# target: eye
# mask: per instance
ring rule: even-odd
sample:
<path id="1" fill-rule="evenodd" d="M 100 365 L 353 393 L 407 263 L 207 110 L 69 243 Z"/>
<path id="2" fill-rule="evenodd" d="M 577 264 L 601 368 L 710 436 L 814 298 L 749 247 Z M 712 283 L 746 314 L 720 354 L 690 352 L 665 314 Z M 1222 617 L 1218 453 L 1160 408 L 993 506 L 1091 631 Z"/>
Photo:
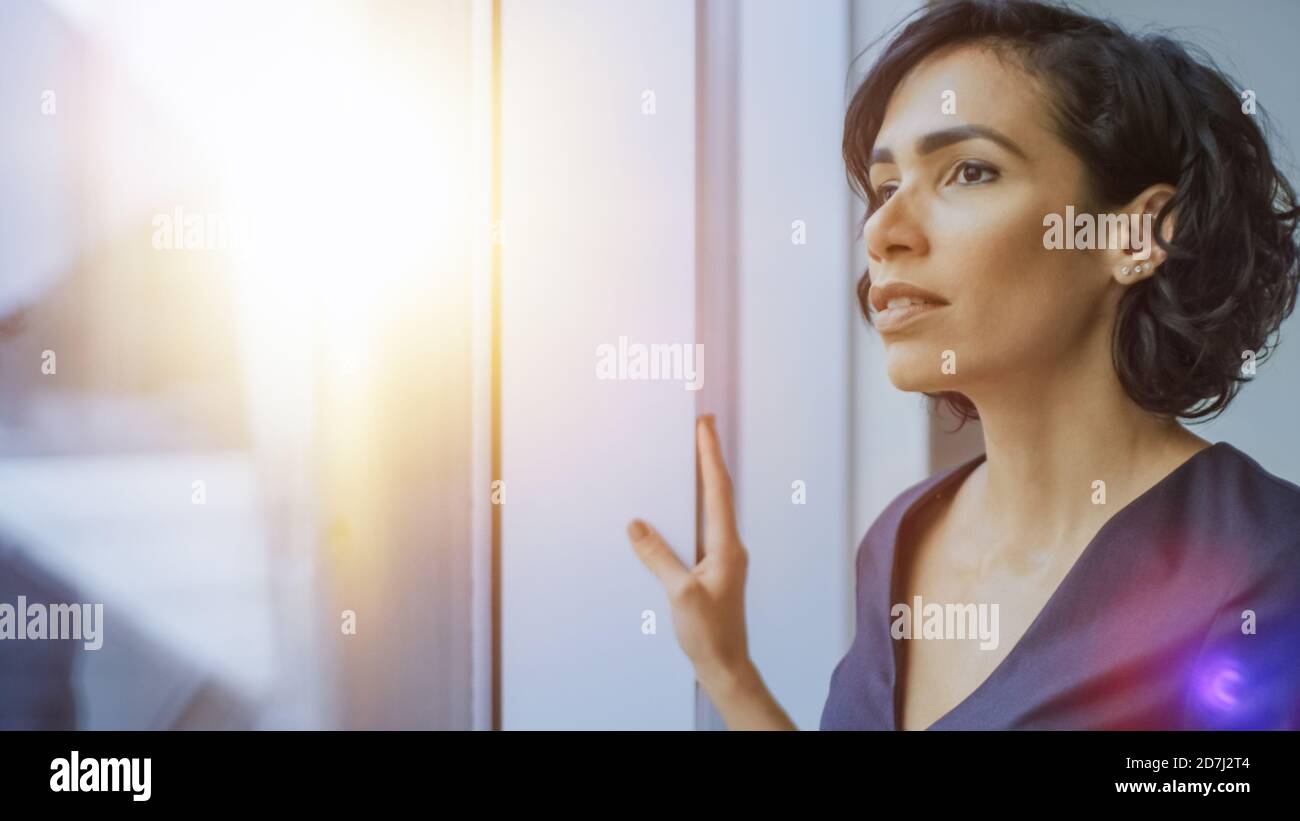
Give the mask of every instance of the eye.
<path id="1" fill-rule="evenodd" d="M 997 169 L 985 163 L 971 160 L 965 160 L 958 164 L 949 180 L 954 181 L 963 186 L 975 185 L 993 181 L 999 174 Z"/>
<path id="2" fill-rule="evenodd" d="M 883 205 L 897 189 L 897 185 L 890 183 L 880 186 L 876 191 L 876 195 Z"/>

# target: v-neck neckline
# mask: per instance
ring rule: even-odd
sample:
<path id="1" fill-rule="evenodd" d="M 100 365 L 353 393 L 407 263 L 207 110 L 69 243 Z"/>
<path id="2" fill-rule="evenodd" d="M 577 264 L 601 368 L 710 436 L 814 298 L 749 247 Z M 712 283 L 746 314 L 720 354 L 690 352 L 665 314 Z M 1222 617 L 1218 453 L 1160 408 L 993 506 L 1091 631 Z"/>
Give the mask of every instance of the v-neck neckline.
<path id="1" fill-rule="evenodd" d="M 989 689 L 1031 638 L 1070 585 L 1080 573 L 1085 561 L 1098 552 L 1105 536 L 1120 519 L 1183 473 L 1204 454 L 1229 447 L 1226 443 L 1216 442 L 1195 452 L 1167 474 L 1108 518 L 1089 541 L 1019 639 L 989 674 L 965 697 L 927 726 L 926 730 L 933 729 L 970 704 L 985 691 Z M 898 538 L 904 524 L 923 502 L 930 501 L 950 488 L 955 482 L 962 482 L 987 459 L 987 452 L 981 454 L 952 469 L 916 496 L 899 515 L 892 529 L 889 560 L 889 579 L 886 590 L 885 612 L 892 612 L 896 577 L 898 570 Z M 890 730 L 899 730 L 899 705 L 901 694 L 898 683 L 898 641 L 888 634 L 890 649 L 888 655 L 888 687 L 892 700 L 890 712 Z"/>

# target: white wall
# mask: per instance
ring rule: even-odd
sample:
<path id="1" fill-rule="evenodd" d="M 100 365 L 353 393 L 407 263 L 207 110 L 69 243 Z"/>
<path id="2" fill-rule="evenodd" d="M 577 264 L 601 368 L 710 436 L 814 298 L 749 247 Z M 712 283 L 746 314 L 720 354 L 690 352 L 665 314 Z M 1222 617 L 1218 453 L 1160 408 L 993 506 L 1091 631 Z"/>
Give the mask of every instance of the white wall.
<path id="1" fill-rule="evenodd" d="M 624 535 L 626 522 L 638 516 L 654 524 L 691 564 L 695 553 L 694 393 L 681 382 L 596 380 L 596 349 L 605 342 L 692 343 L 694 332 L 694 4 L 688 0 L 639 4 L 575 0 L 504 0 L 502 16 L 502 161 L 504 237 L 502 252 L 502 466 L 507 498 L 502 509 L 502 728 L 610 728 L 691 729 L 694 724 L 694 680 L 689 663 L 675 642 L 666 598 L 657 580 L 641 566 Z M 657 612 L 657 634 L 643 635 L 641 613 Z M 655 114 L 642 114 L 644 90 L 655 92 Z"/>
<path id="2" fill-rule="evenodd" d="M 928 429 L 921 404 L 890 387 L 855 305 L 854 203 L 846 184 L 840 146 L 850 58 L 912 6 L 904 4 L 754 0 L 704 10 L 689 2 L 609 5 L 593 2 L 530 3 L 505 2 L 503 26 L 503 398 L 503 697 L 504 727 L 692 727 L 693 676 L 673 636 L 666 602 L 654 579 L 636 563 L 621 533 L 626 520 L 639 515 L 659 525 L 688 564 L 694 557 L 695 496 L 692 421 L 696 410 L 719 412 L 727 459 L 735 479 L 741 533 L 751 554 L 747 604 L 751 654 L 774 694 L 801 728 L 817 727 L 832 670 L 852 639 L 853 555 L 870 519 L 904 487 L 926 475 Z M 673 383 L 594 381 L 594 347 L 622 336 L 646 342 L 688 341 L 696 328 L 718 348 L 705 358 L 706 389 L 698 396 Z M 657 610 L 658 635 L 642 636 L 638 616 L 643 607 Z M 702 65 L 694 43 L 699 12 L 706 14 Z M 655 91 L 656 114 L 640 113 L 644 89 Z M 709 212 L 696 222 L 696 184 Z M 796 480 L 806 487 L 806 505 L 792 500 Z M 795 221 L 802 221 L 806 243 L 794 241 Z M 699 728 L 719 726 L 705 710 Z"/>
<path id="3" fill-rule="evenodd" d="M 850 524 L 851 294 L 848 273 L 851 249 L 850 203 L 839 152 L 844 103 L 842 90 L 851 47 L 848 3 L 799 4 L 774 0 L 750 0 L 740 6 L 739 209 L 739 467 L 736 476 L 740 532 L 751 555 L 747 599 L 750 652 L 767 685 L 798 727 L 816 728 L 825 699 L 830 674 L 848 644 L 852 594 L 849 546 L 855 542 Z M 794 482 L 802 482 L 807 502 L 794 503 Z"/>

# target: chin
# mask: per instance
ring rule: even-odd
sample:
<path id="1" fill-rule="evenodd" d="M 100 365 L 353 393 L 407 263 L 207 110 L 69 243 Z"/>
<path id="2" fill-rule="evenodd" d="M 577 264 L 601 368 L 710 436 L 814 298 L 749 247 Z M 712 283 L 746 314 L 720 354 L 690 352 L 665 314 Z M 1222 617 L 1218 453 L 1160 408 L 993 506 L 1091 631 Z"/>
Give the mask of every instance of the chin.
<path id="1" fill-rule="evenodd" d="M 956 385 L 956 374 L 946 374 L 942 372 L 943 350 L 937 346 L 912 339 L 900 339 L 886 343 L 886 367 L 889 380 L 899 390 L 910 392 L 935 392 L 958 389 Z"/>

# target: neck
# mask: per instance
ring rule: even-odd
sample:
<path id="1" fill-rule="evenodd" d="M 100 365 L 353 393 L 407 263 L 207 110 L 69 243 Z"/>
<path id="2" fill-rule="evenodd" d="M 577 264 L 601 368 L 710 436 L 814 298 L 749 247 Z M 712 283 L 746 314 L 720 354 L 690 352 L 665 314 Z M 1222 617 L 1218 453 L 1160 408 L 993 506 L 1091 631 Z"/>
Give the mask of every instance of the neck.
<path id="1" fill-rule="evenodd" d="M 1163 419 L 1140 409 L 1127 395 L 1109 367 L 1110 379 L 1070 379 L 1068 372 L 1030 378 L 1009 390 L 1004 382 L 985 394 L 967 393 L 981 415 L 987 459 L 972 476 L 974 498 L 998 531 L 1018 543 L 1051 544 L 1105 520 L 1209 444 L 1185 429 L 1175 420 Z M 1096 480 L 1105 482 L 1105 504 L 1094 504 Z"/>

